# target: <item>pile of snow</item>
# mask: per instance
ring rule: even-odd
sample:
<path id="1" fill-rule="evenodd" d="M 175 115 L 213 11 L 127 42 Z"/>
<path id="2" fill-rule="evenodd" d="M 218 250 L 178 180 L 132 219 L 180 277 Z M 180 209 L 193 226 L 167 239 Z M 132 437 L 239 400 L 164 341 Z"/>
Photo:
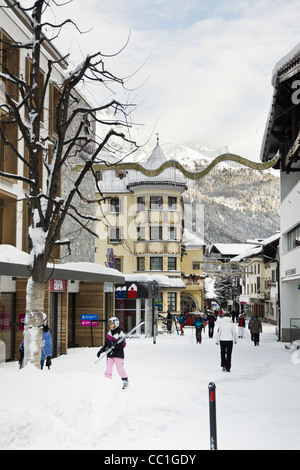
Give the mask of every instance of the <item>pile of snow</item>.
<path id="1" fill-rule="evenodd" d="M 218 449 L 285 449 L 294 450 L 299 449 L 300 419 L 300 383 L 299 379 L 300 353 L 286 350 L 283 343 L 277 342 L 274 326 L 263 324 L 260 346 L 255 348 L 246 329 L 246 336 L 233 347 L 232 372 L 226 373 L 220 369 L 219 347 L 204 332 L 201 346 L 195 343 L 193 328 L 185 327 L 185 335 L 169 334 L 159 335 L 154 345 L 152 338 L 132 338 L 127 341 L 125 367 L 129 376 L 130 386 L 125 392 L 121 390 L 121 381 L 114 369 L 113 380 L 104 378 L 105 359 L 95 363 L 97 348 L 82 348 L 70 349 L 68 355 L 53 359 L 51 370 L 19 369 L 17 363 L 0 363 L 0 449 L 76 449 L 133 450 L 209 450 L 209 421 L 208 384 L 215 381 L 216 387 Z"/>
<path id="2" fill-rule="evenodd" d="M 29 254 L 20 250 L 15 247 L 11 245 L 4 244 L 0 244 L 0 261 L 10 263 L 22 264 L 27 265 L 29 262 Z"/>

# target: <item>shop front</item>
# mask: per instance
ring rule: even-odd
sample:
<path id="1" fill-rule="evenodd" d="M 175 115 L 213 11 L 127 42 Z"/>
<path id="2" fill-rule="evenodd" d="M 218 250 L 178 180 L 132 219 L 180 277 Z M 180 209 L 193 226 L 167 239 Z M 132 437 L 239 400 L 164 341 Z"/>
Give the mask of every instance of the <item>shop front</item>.
<path id="1" fill-rule="evenodd" d="M 124 283 L 115 285 L 115 314 L 120 320 L 120 324 L 125 331 L 129 331 L 141 321 L 146 322 L 139 331 L 139 333 L 146 334 L 152 334 L 153 297 L 152 288 L 152 282 L 148 281 L 144 281 L 131 280 Z"/>
<path id="2" fill-rule="evenodd" d="M 114 315 L 114 303 L 113 295 L 114 283 L 124 281 L 124 275 L 115 270 L 92 263 L 69 263 L 55 266 L 49 265 L 46 272 L 47 279 L 45 291 L 44 306 L 44 311 L 47 315 L 53 343 L 53 357 L 67 353 L 68 347 L 77 346 L 85 347 L 102 345 L 105 337 L 105 317 Z M 23 339 L 24 323 L 26 307 L 26 287 L 29 273 L 27 266 L 27 254 L 7 245 L 0 245 L 0 362 L 19 359 L 19 345 Z M 107 281 L 113 286 L 110 293 L 104 291 Z M 86 316 L 97 320 L 83 320 Z"/>

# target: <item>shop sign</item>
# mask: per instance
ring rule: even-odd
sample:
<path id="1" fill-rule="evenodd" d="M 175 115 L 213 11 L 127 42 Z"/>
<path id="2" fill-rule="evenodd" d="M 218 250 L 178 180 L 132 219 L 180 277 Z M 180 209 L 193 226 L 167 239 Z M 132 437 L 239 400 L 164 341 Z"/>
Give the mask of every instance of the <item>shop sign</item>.
<path id="1" fill-rule="evenodd" d="M 81 326 L 98 326 L 98 315 L 96 314 L 82 314 L 81 317 Z"/>
<path id="2" fill-rule="evenodd" d="M 113 282 L 105 282 L 104 285 L 104 292 L 107 293 L 113 292 Z"/>
<path id="3" fill-rule="evenodd" d="M 289 269 L 285 271 L 285 276 L 291 276 L 296 274 L 296 268 L 291 268 L 293 269 Z"/>
<path id="4" fill-rule="evenodd" d="M 3 331 L 10 330 L 10 315 L 8 314 L 0 314 L 0 331 Z"/>
<path id="5" fill-rule="evenodd" d="M 62 280 L 50 279 L 50 291 L 53 292 L 66 292 L 67 290 L 67 282 L 66 280 Z"/>
<path id="6" fill-rule="evenodd" d="M 25 314 L 19 314 L 19 329 L 20 331 L 24 330 L 25 316 Z"/>
<path id="7" fill-rule="evenodd" d="M 129 282 L 129 281 L 124 284 L 115 284 L 115 299 L 135 299 L 137 298 L 142 299 L 152 298 L 151 290 L 148 282 Z"/>
<path id="8" fill-rule="evenodd" d="M 115 258 L 113 248 L 108 248 L 106 253 L 107 261 L 105 262 L 105 266 L 109 268 L 115 268 Z"/>

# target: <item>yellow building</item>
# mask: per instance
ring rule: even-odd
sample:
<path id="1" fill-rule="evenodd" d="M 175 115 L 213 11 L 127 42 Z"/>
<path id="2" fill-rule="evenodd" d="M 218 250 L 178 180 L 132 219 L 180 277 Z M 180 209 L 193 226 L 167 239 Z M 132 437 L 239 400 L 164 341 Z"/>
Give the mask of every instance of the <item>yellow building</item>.
<path id="1" fill-rule="evenodd" d="M 187 188 L 186 183 L 181 173 L 174 168 L 165 170 L 159 175 L 153 178 L 147 177 L 135 170 L 121 171 L 110 170 L 109 169 L 98 173 L 99 185 L 102 195 L 99 199 L 107 198 L 97 206 L 96 215 L 100 221 L 96 226 L 97 235 L 95 259 L 96 263 L 105 264 L 109 251 L 113 258 L 112 262 L 117 269 L 130 276 L 130 280 L 144 280 L 157 281 L 160 293 L 155 297 L 155 304 L 159 312 L 166 314 L 168 310 L 176 314 L 182 311 L 188 312 L 203 309 L 203 267 L 202 263 L 204 244 L 196 235 L 185 228 L 185 209 L 182 197 Z M 167 160 L 158 142 L 147 161 L 141 164 L 148 169 L 156 169 Z M 108 163 L 115 163 L 113 156 L 105 153 L 102 157 Z"/>

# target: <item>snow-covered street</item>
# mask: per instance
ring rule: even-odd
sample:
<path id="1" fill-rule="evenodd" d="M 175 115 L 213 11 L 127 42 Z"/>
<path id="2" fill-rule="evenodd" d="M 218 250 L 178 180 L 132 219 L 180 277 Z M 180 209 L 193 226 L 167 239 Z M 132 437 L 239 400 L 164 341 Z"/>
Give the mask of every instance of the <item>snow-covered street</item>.
<path id="1" fill-rule="evenodd" d="M 105 359 L 95 364 L 97 348 L 70 349 L 68 355 L 54 359 L 51 370 L 40 371 L 29 368 L 18 370 L 18 363 L 0 364 L 0 449 L 47 449 L 164 450 L 210 450 L 208 384 L 214 381 L 216 385 L 217 426 L 218 449 L 299 449 L 300 416 L 300 353 L 285 349 L 285 345 L 277 341 L 274 325 L 263 324 L 260 346 L 255 348 L 248 334 L 234 346 L 231 373 L 221 372 L 218 345 L 204 333 L 201 345 L 195 343 L 194 330 L 185 327 L 185 336 L 160 334 L 155 345 L 152 339 L 140 337 L 127 340 L 125 367 L 129 376 L 130 386 L 124 393 L 121 389 L 121 381 L 115 370 L 113 380 L 104 378 Z"/>

